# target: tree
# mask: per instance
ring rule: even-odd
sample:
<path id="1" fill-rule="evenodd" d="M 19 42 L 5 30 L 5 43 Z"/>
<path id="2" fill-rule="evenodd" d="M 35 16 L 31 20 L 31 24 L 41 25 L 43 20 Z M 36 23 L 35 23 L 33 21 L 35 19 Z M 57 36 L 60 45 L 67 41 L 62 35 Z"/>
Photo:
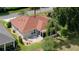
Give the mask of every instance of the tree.
<path id="1" fill-rule="evenodd" d="M 79 8 L 77 7 L 73 8 L 75 7 L 65 7 L 67 8 L 63 7 L 59 8 L 60 7 L 56 8 L 53 8 L 53 10 L 51 14 L 52 17 L 51 18 L 49 22 L 48 21 L 47 32 L 49 35 L 53 30 L 53 29 L 59 34 L 58 38 L 59 37 L 62 38 L 57 40 L 60 40 L 61 44 L 62 43 L 65 42 L 63 43 L 67 42 L 67 45 L 69 41 L 69 44 L 75 44 L 79 45 L 79 41 L 78 43 L 79 39 Z M 56 45 L 54 44 L 56 44 L 54 40 L 56 40 L 54 39 L 58 37 L 52 38 L 51 37 L 47 37 L 44 39 L 44 43 L 43 41 L 44 45 L 43 46 L 44 50 L 54 50 L 54 48 Z M 51 36 L 50 34 L 49 36 Z M 64 39 L 66 40 L 63 40 Z"/>
<path id="2" fill-rule="evenodd" d="M 19 14 L 22 15 L 26 14 L 25 13 L 24 9 L 23 11 L 22 9 Z"/>
<path id="3" fill-rule="evenodd" d="M 47 16 L 50 17 L 52 17 L 51 12 L 48 12 Z"/>
<path id="4" fill-rule="evenodd" d="M 61 35 L 63 36 L 67 36 L 68 34 L 68 33 L 67 29 L 63 28 L 62 30 L 61 28 Z"/>
<path id="5" fill-rule="evenodd" d="M 47 36 L 49 36 L 57 33 L 55 32 L 58 31 L 60 29 L 57 23 L 56 24 L 56 20 L 55 22 L 53 18 L 52 18 L 50 19 L 49 20 L 47 27 Z"/>
<path id="6" fill-rule="evenodd" d="M 32 10 L 34 10 L 34 16 L 36 16 L 36 10 L 41 8 L 39 7 L 31 7 Z"/>
<path id="7" fill-rule="evenodd" d="M 79 32 L 79 8 L 77 7 L 69 7 L 63 8 L 64 7 L 60 8 L 54 8 L 53 15 L 52 15 L 54 18 L 55 19 L 59 22 L 57 23 L 63 27 L 65 27 L 66 24 L 67 26 L 67 30 L 72 33 L 73 32 L 75 32 L 77 35 Z"/>
<path id="8" fill-rule="evenodd" d="M 49 51 L 56 50 L 57 44 L 52 37 L 48 36 L 49 37 L 45 37 L 43 42 L 42 47 L 45 51 Z"/>
<path id="9" fill-rule="evenodd" d="M 19 44 L 17 38 L 15 41 L 15 47 L 16 45 L 15 51 L 17 51 L 21 50 L 21 48 Z"/>
<path id="10" fill-rule="evenodd" d="M 0 13 L 2 13 L 6 12 L 6 8 L 4 7 L 0 7 Z"/>

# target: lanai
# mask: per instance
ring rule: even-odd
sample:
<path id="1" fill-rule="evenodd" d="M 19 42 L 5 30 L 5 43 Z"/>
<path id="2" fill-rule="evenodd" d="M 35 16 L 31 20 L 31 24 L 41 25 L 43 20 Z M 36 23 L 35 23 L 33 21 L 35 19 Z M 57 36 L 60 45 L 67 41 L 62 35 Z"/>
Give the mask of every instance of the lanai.
<path id="1" fill-rule="evenodd" d="M 3 28 L 5 27 L 1 24 L 0 25 L 0 46 L 1 44 L 4 48 L 4 52 L 6 49 L 6 44 L 11 43 L 13 44 L 13 47 L 15 47 L 15 40 L 12 36 L 6 29 L 7 28 Z"/>

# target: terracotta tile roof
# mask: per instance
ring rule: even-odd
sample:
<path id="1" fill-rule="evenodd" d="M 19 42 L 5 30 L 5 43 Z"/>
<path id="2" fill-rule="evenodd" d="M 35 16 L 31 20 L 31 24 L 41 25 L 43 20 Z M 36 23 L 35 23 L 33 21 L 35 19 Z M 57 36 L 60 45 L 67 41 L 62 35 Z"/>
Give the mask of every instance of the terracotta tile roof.
<path id="1" fill-rule="evenodd" d="M 12 20 L 11 21 L 12 25 L 14 25 L 20 32 L 25 33 L 30 31 L 34 29 L 36 29 L 40 31 L 43 31 L 41 30 L 45 29 L 45 27 L 48 22 L 48 18 L 44 16 L 21 16 L 16 18 Z"/>

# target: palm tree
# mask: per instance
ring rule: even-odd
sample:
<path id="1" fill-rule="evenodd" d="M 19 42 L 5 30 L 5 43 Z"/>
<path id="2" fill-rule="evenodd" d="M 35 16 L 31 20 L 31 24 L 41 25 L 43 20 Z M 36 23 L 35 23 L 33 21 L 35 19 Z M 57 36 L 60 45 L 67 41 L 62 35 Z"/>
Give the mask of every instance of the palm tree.
<path id="1" fill-rule="evenodd" d="M 36 16 L 36 10 L 41 8 L 39 7 L 31 7 L 32 10 L 34 10 L 34 16 Z"/>

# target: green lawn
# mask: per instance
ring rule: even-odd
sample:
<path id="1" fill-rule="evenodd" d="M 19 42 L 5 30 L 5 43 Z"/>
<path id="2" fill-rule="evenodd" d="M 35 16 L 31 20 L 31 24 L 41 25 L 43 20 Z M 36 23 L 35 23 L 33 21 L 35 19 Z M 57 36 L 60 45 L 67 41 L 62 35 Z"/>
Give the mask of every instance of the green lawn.
<path id="1" fill-rule="evenodd" d="M 30 10 L 30 8 L 26 8 L 22 9 L 16 10 L 11 10 L 6 12 L 0 13 L 0 16 L 8 15 L 12 13 L 20 13 L 24 11 Z"/>
<path id="2" fill-rule="evenodd" d="M 35 43 L 29 46 L 21 45 L 20 44 L 21 48 L 21 51 L 36 51 L 41 49 L 41 43 Z"/>
<path id="3" fill-rule="evenodd" d="M 16 10 L 12 11 L 9 11 L 9 13 L 21 13 L 19 12 L 30 10 L 30 8 L 25 8 L 23 9 Z"/>

